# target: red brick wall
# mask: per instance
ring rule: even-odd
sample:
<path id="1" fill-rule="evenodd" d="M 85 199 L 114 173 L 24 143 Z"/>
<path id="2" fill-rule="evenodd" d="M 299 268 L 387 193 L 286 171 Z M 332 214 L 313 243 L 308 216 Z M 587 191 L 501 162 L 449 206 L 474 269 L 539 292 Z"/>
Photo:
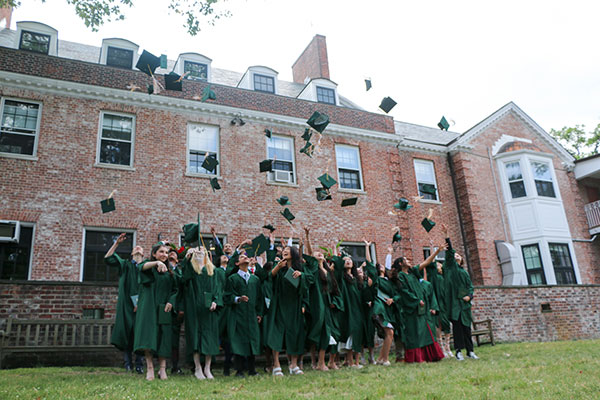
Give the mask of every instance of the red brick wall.
<path id="1" fill-rule="evenodd" d="M 330 79 L 326 41 L 325 36 L 319 35 L 315 35 L 310 43 L 292 66 L 293 78 L 293 82 L 303 84 L 305 79 L 306 78 L 325 78 Z"/>

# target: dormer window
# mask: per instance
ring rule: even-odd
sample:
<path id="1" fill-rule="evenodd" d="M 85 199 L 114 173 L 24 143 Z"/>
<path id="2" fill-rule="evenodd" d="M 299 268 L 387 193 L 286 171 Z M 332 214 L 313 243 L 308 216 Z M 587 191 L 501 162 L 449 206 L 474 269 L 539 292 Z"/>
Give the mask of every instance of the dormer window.
<path id="1" fill-rule="evenodd" d="M 106 65 L 127 69 L 131 69 L 133 60 L 133 51 L 110 46 L 107 49 L 107 54 Z"/>
<path id="2" fill-rule="evenodd" d="M 259 91 L 271 93 L 275 93 L 275 87 L 274 78 L 270 76 L 263 75 L 255 73 L 254 76 L 254 90 Z"/>
<path id="3" fill-rule="evenodd" d="M 201 54 L 195 53 L 183 53 L 179 55 L 174 67 L 174 72 L 180 75 L 185 75 L 185 79 L 199 81 L 211 81 L 211 59 Z"/>
<path id="4" fill-rule="evenodd" d="M 187 73 L 186 78 L 193 80 L 202 80 L 206 81 L 208 78 L 208 65 L 204 63 L 195 62 L 186 60 L 184 60 L 184 73 Z"/>
<path id="5" fill-rule="evenodd" d="M 313 101 L 325 104 L 336 105 L 338 104 L 337 87 L 337 83 L 325 78 L 314 78 L 309 80 L 303 90 L 298 94 L 297 98 Z"/>
<path id="6" fill-rule="evenodd" d="M 251 66 L 246 71 L 238 83 L 237 87 L 264 93 L 277 94 L 278 92 L 277 82 L 278 72 L 266 66 Z"/>
<path id="7" fill-rule="evenodd" d="M 316 88 L 317 97 L 317 101 L 321 103 L 331 104 L 335 105 L 336 104 L 335 95 L 335 90 L 333 89 L 328 88 L 324 87 L 318 86 Z"/>
<path id="8" fill-rule="evenodd" d="M 19 49 L 52 56 L 58 56 L 58 31 L 55 29 L 45 24 L 31 21 L 19 21 L 17 24 L 17 31 L 15 47 Z"/>
<path id="9" fill-rule="evenodd" d="M 31 51 L 40 53 L 45 54 L 49 53 L 50 42 L 51 38 L 50 35 L 43 34 L 24 30 L 21 31 L 21 36 L 19 45 L 19 49 Z"/>

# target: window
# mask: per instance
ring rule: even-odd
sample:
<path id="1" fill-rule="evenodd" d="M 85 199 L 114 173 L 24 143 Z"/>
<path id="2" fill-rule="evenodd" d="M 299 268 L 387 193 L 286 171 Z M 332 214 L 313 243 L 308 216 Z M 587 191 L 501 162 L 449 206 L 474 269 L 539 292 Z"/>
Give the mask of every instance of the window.
<path id="1" fill-rule="evenodd" d="M 269 180 L 272 181 L 286 183 L 295 183 L 294 164 L 294 146 L 293 139 L 289 137 L 273 136 L 271 138 L 267 138 L 267 155 L 268 159 L 274 160 L 272 167 L 273 171 L 269 173 Z"/>
<path id="2" fill-rule="evenodd" d="M 30 263 L 32 254 L 33 234 L 33 226 L 28 227 L 21 225 L 19 239 L 19 243 L 0 243 L 0 279 L 13 280 L 28 280 Z"/>
<path id="3" fill-rule="evenodd" d="M 202 167 L 204 160 L 207 155 L 214 155 L 220 162 L 219 151 L 219 132 L 218 127 L 198 124 L 190 124 L 188 127 L 188 172 L 194 174 L 200 174 L 217 175 L 220 170 L 220 165 L 218 165 L 214 172 L 210 172 Z"/>
<path id="4" fill-rule="evenodd" d="M 104 309 L 102 308 L 85 308 L 87 309 L 83 309 L 82 315 L 82 319 L 104 319 Z"/>
<path id="5" fill-rule="evenodd" d="M 568 244 L 554 243 L 549 243 L 549 248 L 557 284 L 577 284 L 576 280 Z"/>
<path id="6" fill-rule="evenodd" d="M 117 282 L 119 278 L 119 274 L 118 267 L 111 267 L 106 264 L 104 260 L 104 256 L 123 231 L 111 231 L 89 230 L 85 229 L 83 264 L 83 281 L 110 282 Z M 116 252 L 122 259 L 129 259 L 133 248 L 133 233 L 127 233 L 126 240 L 119 245 Z"/>
<path id="7" fill-rule="evenodd" d="M 127 69 L 132 69 L 133 54 L 133 50 L 123 49 L 109 46 L 107 49 L 106 65 L 111 66 Z"/>
<path id="8" fill-rule="evenodd" d="M 522 246 L 523 257 L 529 285 L 541 285 L 546 284 L 545 274 L 544 273 L 541 259 L 539 245 L 537 244 Z"/>
<path id="9" fill-rule="evenodd" d="M 519 161 L 511 162 L 505 164 L 507 176 L 509 183 L 512 198 L 518 198 L 526 196 L 526 191 L 522 174 Z"/>
<path id="10" fill-rule="evenodd" d="M 362 181 L 360 164 L 359 149 L 355 147 L 340 145 L 336 145 L 336 157 L 338 172 L 338 177 L 340 188 L 345 189 L 349 189 L 362 190 Z"/>
<path id="11" fill-rule="evenodd" d="M 207 64 L 194 62 L 185 60 L 184 63 L 184 73 L 187 73 L 186 78 L 193 80 L 207 80 L 208 74 L 208 68 Z"/>
<path id="12" fill-rule="evenodd" d="M 257 91 L 272 93 L 275 93 L 274 79 L 273 77 L 257 74 L 253 74 L 254 80 L 254 90 Z"/>
<path id="13" fill-rule="evenodd" d="M 343 242 L 338 250 L 338 254 L 341 254 L 341 251 L 351 257 L 356 267 L 359 267 L 366 259 L 365 245 L 362 243 Z M 375 245 L 371 244 L 370 248 L 370 252 L 373 263 L 376 263 L 375 249 Z"/>
<path id="14" fill-rule="evenodd" d="M 50 45 L 51 36 L 49 35 L 34 32 L 22 30 L 20 40 L 19 49 L 26 50 L 46 54 L 48 54 Z"/>
<path id="15" fill-rule="evenodd" d="M 39 128 L 39 118 L 41 105 L 22 101 L 3 99 L 2 104 L 2 117 L 0 129 L 0 152 L 5 153 L 27 155 L 34 155 L 36 150 L 36 144 Z"/>
<path id="16" fill-rule="evenodd" d="M 317 101 L 321 103 L 324 103 L 336 105 L 335 92 L 335 90 L 328 88 L 316 86 L 317 96 Z"/>
<path id="17" fill-rule="evenodd" d="M 134 128 L 134 117 L 123 115 L 104 113 L 101 113 L 101 127 L 98 159 L 99 163 L 106 164 L 126 166 L 133 166 L 133 150 Z"/>
<path id="18" fill-rule="evenodd" d="M 415 159 L 414 164 L 419 196 L 423 196 L 424 199 L 431 200 L 439 200 L 437 190 L 437 186 L 435 177 L 434 164 L 432 161 Z M 424 185 L 432 185 L 436 188 L 435 194 L 427 193 L 423 192 Z"/>
<path id="19" fill-rule="evenodd" d="M 550 197 L 556 197 L 552 181 L 552 177 L 550 169 L 549 164 L 541 162 L 531 161 L 531 167 L 536 188 L 537 192 L 539 196 Z"/>
<path id="20" fill-rule="evenodd" d="M 436 261 L 439 261 L 443 263 L 445 259 L 445 251 L 443 250 L 438 253 L 438 254 L 435 258 Z M 428 247 L 424 247 L 423 250 L 423 258 L 424 260 L 428 258 L 431 254 L 431 249 Z M 438 247 L 434 247 L 434 252 L 437 248 Z"/>

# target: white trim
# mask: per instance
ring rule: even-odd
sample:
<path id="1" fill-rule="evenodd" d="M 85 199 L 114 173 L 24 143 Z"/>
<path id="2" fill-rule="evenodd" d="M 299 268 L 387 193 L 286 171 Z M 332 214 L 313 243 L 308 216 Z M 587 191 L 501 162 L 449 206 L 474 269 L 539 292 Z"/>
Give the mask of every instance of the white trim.
<path id="1" fill-rule="evenodd" d="M 222 163 L 220 151 L 220 136 L 221 134 L 219 125 L 208 124 L 199 122 L 188 121 L 186 131 L 186 167 L 185 171 L 186 175 L 192 177 L 208 178 L 221 177 L 221 165 Z M 217 153 L 217 160 L 219 163 L 216 168 L 215 174 L 200 173 L 192 172 L 190 170 L 190 127 L 194 125 L 195 126 L 202 126 L 216 129 L 216 133 L 217 137 L 216 141 Z M 198 149 L 193 150 L 203 152 L 209 152 L 208 150 Z"/>
<path id="2" fill-rule="evenodd" d="M 178 75 L 183 75 L 185 68 L 185 62 L 189 62 L 198 64 L 202 64 L 206 65 L 207 69 L 207 74 L 206 81 L 211 83 L 212 71 L 211 64 L 213 60 L 201 54 L 192 52 L 188 52 L 179 54 L 173 69 Z M 201 81 L 205 80 L 190 77 L 186 77 L 186 79 Z"/>
<path id="3" fill-rule="evenodd" d="M 271 68 L 264 66 L 256 65 L 258 66 L 250 66 L 242 76 L 240 80 L 237 85 L 238 88 L 243 88 L 247 89 L 261 93 L 272 94 L 278 94 L 278 72 Z M 259 90 L 255 90 L 254 79 L 255 75 L 260 75 L 272 78 L 274 86 L 274 93 Z"/>
<path id="4" fill-rule="evenodd" d="M 492 149 L 492 155 L 495 156 L 498 152 L 504 145 L 508 143 L 517 141 L 531 144 L 532 142 L 531 140 L 523 138 L 516 137 L 504 134 L 493 144 Z"/>
<path id="5" fill-rule="evenodd" d="M 131 69 L 134 69 L 139 57 L 138 50 L 139 52 L 139 46 L 136 44 L 128 40 L 120 38 L 107 38 L 102 40 L 101 52 L 100 53 L 99 63 L 104 65 L 108 65 L 107 63 L 108 47 L 117 48 L 119 49 L 132 51 L 132 65 Z M 121 68 L 114 66 L 112 67 Z"/>
<path id="6" fill-rule="evenodd" d="M 523 275 L 528 286 L 529 284 L 527 277 L 527 272 L 523 255 L 522 247 L 534 244 L 537 244 L 539 248 L 542 265 L 542 269 L 546 280 L 546 285 L 557 285 L 555 272 L 550 253 L 549 246 L 550 243 L 559 244 L 566 244 L 569 250 L 573 267 L 573 271 L 575 276 L 576 284 L 582 284 L 579 268 L 574 249 L 572 240 L 553 236 L 544 236 L 542 237 L 534 238 L 512 243 L 519 248 L 520 257 L 519 257 Z"/>
<path id="7" fill-rule="evenodd" d="M 21 226 L 24 227 L 31 227 L 33 228 L 32 233 L 31 246 L 30 253 L 29 266 L 27 280 L 31 280 L 33 262 L 34 254 L 34 248 L 36 236 L 36 223 L 26 222 L 21 222 Z"/>
<path id="8" fill-rule="evenodd" d="M 364 186 L 363 178 L 362 173 L 362 167 L 360 154 L 360 150 L 359 146 L 355 146 L 344 144 L 339 143 L 335 143 L 334 149 L 335 153 L 336 163 L 336 172 L 339 184 L 337 188 L 345 190 L 350 190 L 354 193 L 360 192 L 364 192 L 365 187 Z M 338 163 L 337 150 L 338 147 L 342 148 L 353 149 L 356 153 L 357 158 L 358 170 L 350 169 L 351 170 L 358 171 L 359 177 L 360 189 L 346 188 L 342 188 L 339 173 L 340 167 Z M 347 167 L 343 169 L 348 169 Z"/>
<path id="9" fill-rule="evenodd" d="M 50 36 L 48 55 L 53 56 L 58 56 L 58 31 L 54 28 L 48 25 L 39 22 L 31 21 L 20 21 L 16 23 L 17 28 L 16 43 L 15 49 L 20 49 L 22 31 L 27 31 L 41 34 Z M 43 52 L 38 54 L 44 54 Z"/>
<path id="10" fill-rule="evenodd" d="M 100 114 L 97 137 L 96 156 L 94 166 L 98 166 L 121 169 L 134 170 L 135 141 L 136 115 L 119 112 L 115 112 L 108 110 L 101 110 Z M 115 116 L 131 118 L 132 128 L 131 135 L 130 164 L 128 165 L 105 163 L 100 162 L 100 152 L 102 136 L 102 132 L 103 120 L 106 114 Z M 127 141 L 115 139 L 117 141 L 127 143 Z M 105 139 L 109 141 L 114 139 Z"/>
<path id="11" fill-rule="evenodd" d="M 1 127 L 2 120 L 4 113 L 4 109 L 5 101 L 7 100 L 38 105 L 38 114 L 36 122 L 36 129 L 34 142 L 33 149 L 33 154 L 30 155 L 26 154 L 20 154 L 0 152 L 0 156 L 12 158 L 16 158 L 29 160 L 33 160 L 37 161 L 37 150 L 39 142 L 41 121 L 42 115 L 43 103 L 40 101 L 30 100 L 21 98 L 11 97 L 4 97 L 4 96 L 0 98 L 0 131 Z"/>
<path id="12" fill-rule="evenodd" d="M 126 229 L 115 227 L 116 228 L 108 227 L 101 227 L 87 226 L 83 226 L 83 230 L 81 252 L 80 269 L 79 282 L 83 282 L 84 266 L 85 250 L 85 246 L 86 234 L 88 230 L 94 231 L 107 232 L 113 232 L 118 234 L 123 233 L 132 233 L 132 249 L 138 244 L 136 243 L 137 237 L 137 229 L 127 228 Z"/>
<path id="13" fill-rule="evenodd" d="M 317 102 L 321 104 L 332 104 L 330 103 L 321 103 L 318 101 L 317 90 L 317 86 L 328 89 L 332 89 L 334 91 L 335 103 L 334 105 L 340 105 L 337 89 L 337 84 L 329 79 L 323 78 L 314 78 L 307 82 L 302 91 L 295 98 L 302 99 Z"/>
<path id="14" fill-rule="evenodd" d="M 288 183 L 278 182 L 271 178 L 271 173 L 269 172 L 266 173 L 267 184 L 271 184 L 289 186 L 298 186 L 298 175 L 296 170 L 295 149 L 295 141 L 293 136 L 284 135 L 276 134 L 272 134 L 272 138 L 273 137 L 291 142 L 291 152 L 292 160 L 281 160 L 279 161 L 291 162 L 292 164 L 293 181 Z M 266 158 L 269 159 L 269 142 L 271 139 L 265 136 L 265 140 L 266 148 L 265 146 L 266 154 Z"/>
<path id="15" fill-rule="evenodd" d="M 439 189 L 437 183 L 437 179 L 435 167 L 435 162 L 432 160 L 423 159 L 419 158 L 413 158 L 413 166 L 415 173 L 415 178 L 417 186 L 417 195 L 420 195 L 419 187 L 419 183 L 429 184 L 433 184 L 436 189 L 436 199 L 421 199 L 423 200 L 434 201 L 441 204 Z M 432 182 L 423 181 L 419 181 L 417 174 L 417 164 L 431 166 L 434 181 Z"/>

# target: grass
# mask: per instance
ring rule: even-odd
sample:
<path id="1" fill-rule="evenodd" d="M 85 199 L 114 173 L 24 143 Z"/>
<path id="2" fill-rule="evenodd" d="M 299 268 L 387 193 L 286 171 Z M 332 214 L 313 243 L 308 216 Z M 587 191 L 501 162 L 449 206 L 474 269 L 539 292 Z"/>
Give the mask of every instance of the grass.
<path id="1" fill-rule="evenodd" d="M 414 365 L 394 364 L 390 367 L 370 366 L 360 370 L 343 369 L 339 371 L 319 372 L 307 370 L 304 376 L 276 378 L 266 374 L 246 379 L 220 376 L 220 369 L 215 371 L 215 381 L 196 381 L 191 375 L 170 377 L 168 381 L 146 382 L 142 376 L 128 374 L 117 368 L 40 368 L 5 370 L 0 371 L 0 399 L 204 399 L 208 398 L 245 399 L 345 398 L 352 399 L 396 399 L 400 398 L 443 399 L 597 399 L 600 393 L 600 340 L 539 343 L 517 343 L 475 348 L 481 360 L 467 360 L 463 362 L 448 359 L 437 363 Z"/>

